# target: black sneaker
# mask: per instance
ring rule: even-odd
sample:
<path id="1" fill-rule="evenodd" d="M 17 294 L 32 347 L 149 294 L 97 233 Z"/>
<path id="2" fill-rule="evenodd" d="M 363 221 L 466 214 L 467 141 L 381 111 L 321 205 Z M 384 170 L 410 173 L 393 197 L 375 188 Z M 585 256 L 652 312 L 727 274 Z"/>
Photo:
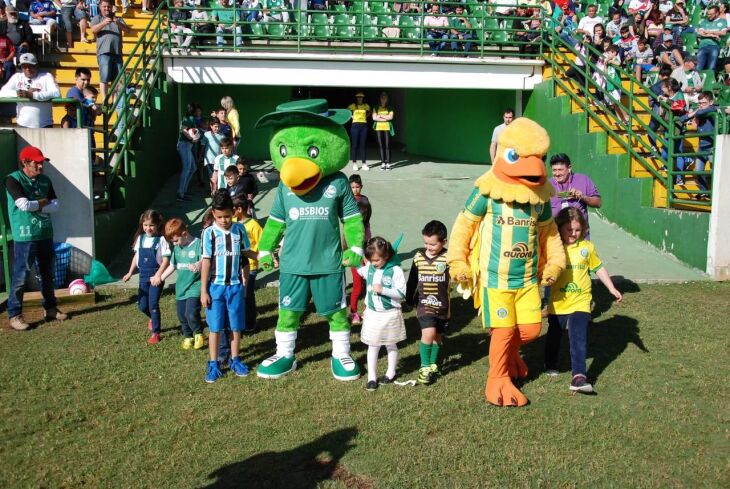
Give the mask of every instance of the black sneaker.
<path id="1" fill-rule="evenodd" d="M 379 384 L 383 384 L 385 385 L 393 383 L 396 377 L 397 376 L 391 377 L 387 377 L 389 376 L 385 375 L 378 380 Z"/>
<path id="2" fill-rule="evenodd" d="M 378 382 L 376 381 L 368 381 L 366 385 L 366 390 L 371 392 L 377 390 L 378 386 Z"/>
<path id="3" fill-rule="evenodd" d="M 573 376 L 570 387 L 570 390 L 574 392 L 588 393 L 592 393 L 593 391 L 592 385 L 587 382 L 585 375 L 579 374 Z"/>

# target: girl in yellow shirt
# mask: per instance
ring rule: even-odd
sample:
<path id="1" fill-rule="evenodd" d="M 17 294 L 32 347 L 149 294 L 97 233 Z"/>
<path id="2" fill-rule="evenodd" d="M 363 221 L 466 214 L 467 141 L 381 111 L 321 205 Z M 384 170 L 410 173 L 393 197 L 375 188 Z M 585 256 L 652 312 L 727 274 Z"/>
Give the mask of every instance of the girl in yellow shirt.
<path id="1" fill-rule="evenodd" d="M 352 113 L 352 121 L 350 134 L 351 138 L 351 158 L 354 172 L 358 170 L 357 159 L 359 155 L 362 162 L 361 169 L 366 171 L 369 170 L 366 160 L 367 124 L 367 120 L 371 113 L 371 108 L 368 104 L 364 102 L 364 94 L 361 90 L 356 93 L 356 102 L 349 105 L 348 108 Z"/>
<path id="2" fill-rule="evenodd" d="M 592 295 L 590 273 L 594 273 L 615 298 L 617 303 L 621 303 L 622 295 L 615 287 L 608 272 L 604 267 L 591 242 L 584 240 L 587 224 L 582 213 L 577 208 L 569 207 L 561 210 L 555 219 L 565 250 L 567 260 L 566 269 L 551 288 L 550 301 L 548 305 L 548 320 L 549 326 L 546 338 L 545 357 L 546 374 L 552 376 L 558 375 L 559 353 L 563 329 L 568 329 L 572 375 L 570 391 L 588 393 L 593 392 L 593 388 L 587 381 L 586 372 L 587 331 L 591 316 L 591 299 Z"/>
<path id="3" fill-rule="evenodd" d="M 380 94 L 379 104 L 375 108 L 372 116 L 374 123 L 374 128 L 380 152 L 381 164 L 381 170 L 391 170 L 390 149 L 390 138 L 393 133 L 392 125 L 393 115 L 393 109 L 390 107 L 388 95 L 385 91 Z"/>

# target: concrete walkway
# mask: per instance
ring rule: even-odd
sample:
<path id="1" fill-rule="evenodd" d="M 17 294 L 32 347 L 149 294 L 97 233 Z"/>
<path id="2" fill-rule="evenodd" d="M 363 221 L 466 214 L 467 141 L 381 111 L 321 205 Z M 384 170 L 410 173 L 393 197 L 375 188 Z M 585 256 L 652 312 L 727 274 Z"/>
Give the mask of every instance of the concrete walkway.
<path id="1" fill-rule="evenodd" d="M 369 197 L 373 207 L 373 214 L 371 222 L 372 233 L 393 241 L 401 232 L 405 235 L 398 252 L 403 259 L 403 268 L 409 270 L 412 253 L 422 245 L 420 231 L 425 223 L 433 219 L 443 221 L 450 230 L 471 189 L 475 178 L 487 170 L 488 166 L 428 160 L 404 154 L 396 154 L 394 170 L 385 172 L 374 166 L 368 171 L 359 171 L 363 181 L 363 193 Z M 599 254 L 612 276 L 639 283 L 678 282 L 708 279 L 705 274 L 680 262 L 673 257 L 626 233 L 594 213 L 591 217 L 591 232 Z M 176 202 L 174 195 L 177 177 L 173 177 L 163 188 L 154 205 L 165 217 L 184 216 L 192 223 L 194 232 L 199 233 L 201 219 L 210 200 L 194 180 L 191 186 L 194 196 L 193 202 L 182 205 Z M 273 181 L 260 183 L 260 193 L 256 200 L 257 213 L 260 220 L 265 219 L 271 207 L 277 182 Z M 116 276 L 120 276 L 126 271 L 132 253 L 125 253 L 111 266 Z M 267 172 L 273 168 L 268 162 L 251 169 L 258 174 L 277 176 Z M 262 285 L 277 279 L 275 274 L 259 274 L 258 283 Z M 114 285 L 136 287 L 136 278 L 126 284 L 118 283 Z M 349 176 L 354 171 L 349 167 L 343 171 Z M 376 165 L 374 160 L 368 164 Z"/>

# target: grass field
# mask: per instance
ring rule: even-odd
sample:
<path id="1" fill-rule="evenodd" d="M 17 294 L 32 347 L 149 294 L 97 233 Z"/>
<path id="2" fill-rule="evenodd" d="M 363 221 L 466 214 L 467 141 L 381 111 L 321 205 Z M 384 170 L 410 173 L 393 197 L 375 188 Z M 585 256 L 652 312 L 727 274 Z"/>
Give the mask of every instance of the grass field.
<path id="1" fill-rule="evenodd" d="M 227 376 L 212 386 L 203 383 L 206 351 L 182 351 L 174 324 L 174 297 L 163 297 L 163 341 L 155 347 L 146 345 L 146 325 L 128 292 L 109 292 L 89 311 L 79 311 L 71 322 L 47 324 L 26 333 L 0 330 L 2 386 L 0 393 L 0 487 L 178 488 L 199 487 L 343 488 L 610 487 L 728 487 L 730 483 L 728 320 L 730 284 L 704 283 L 641 286 L 624 283 L 625 305 L 611 306 L 598 288 L 596 317 L 589 334 L 589 371 L 598 395 L 570 395 L 567 354 L 559 378 L 541 377 L 543 338 L 523 349 L 532 373 L 523 387 L 532 404 L 520 410 L 487 406 L 482 393 L 487 367 L 488 340 L 467 304 L 455 300 L 453 326 L 446 344 L 445 375 L 430 387 L 383 386 L 374 393 L 364 391 L 364 380 L 342 384 L 331 378 L 326 325 L 314 314 L 307 317 L 298 346 L 299 371 L 279 381 Z M 245 338 L 242 356 L 252 367 L 274 351 L 273 332 L 276 316 L 276 289 L 259 290 L 261 332 Z M 415 378 L 418 365 L 418 324 L 407 314 L 408 339 L 401 349 L 400 378 Z M 364 350 L 354 334 L 355 358 L 364 364 Z"/>

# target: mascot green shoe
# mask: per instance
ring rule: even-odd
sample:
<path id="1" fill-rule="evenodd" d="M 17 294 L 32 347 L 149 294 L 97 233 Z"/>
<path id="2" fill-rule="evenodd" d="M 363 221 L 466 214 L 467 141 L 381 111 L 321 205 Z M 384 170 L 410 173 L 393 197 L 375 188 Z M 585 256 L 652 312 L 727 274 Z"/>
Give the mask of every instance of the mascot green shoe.
<path id="1" fill-rule="evenodd" d="M 331 110 L 323 98 L 291 102 L 279 105 L 275 112 L 262 116 L 255 127 L 272 127 L 273 131 L 269 146 L 273 162 L 281 176 L 270 215 L 266 223 L 259 245 L 259 262 L 265 271 L 273 268 L 272 253 L 284 238 L 280 254 L 279 316 L 275 333 L 277 352 L 262 362 L 257 369 L 257 376 L 276 380 L 295 370 L 297 366 L 294 350 L 301 317 L 312 299 L 319 314 L 327 318 L 332 344 L 331 371 L 335 379 L 343 381 L 356 380 L 360 375 L 360 368 L 350 355 L 350 332 L 346 314 L 346 303 L 344 267 L 358 267 L 363 257 L 364 224 L 346 176 L 340 171 L 349 161 L 349 138 L 343 126 L 350 118 L 350 111 L 342 109 Z M 348 248 L 343 253 L 340 235 L 340 221 Z"/>

